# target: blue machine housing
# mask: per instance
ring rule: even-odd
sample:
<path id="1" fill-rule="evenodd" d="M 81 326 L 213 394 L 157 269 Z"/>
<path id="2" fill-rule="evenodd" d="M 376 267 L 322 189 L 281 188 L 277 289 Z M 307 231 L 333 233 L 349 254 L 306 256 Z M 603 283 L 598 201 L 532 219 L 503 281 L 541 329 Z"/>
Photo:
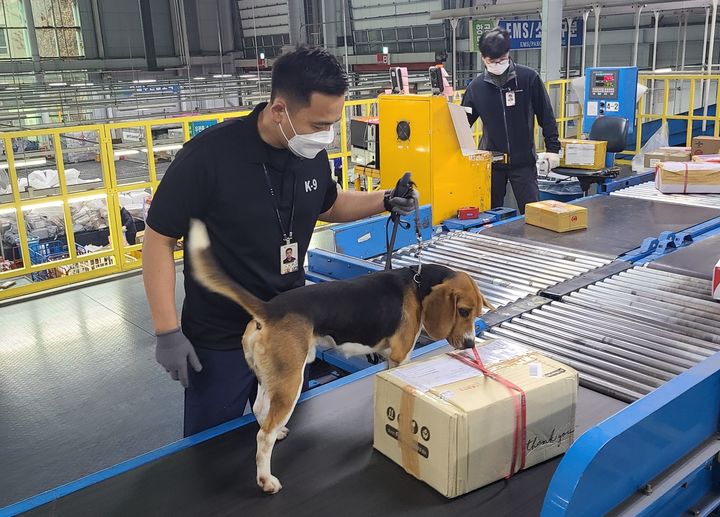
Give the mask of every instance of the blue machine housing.
<path id="1" fill-rule="evenodd" d="M 585 100 L 583 108 L 583 132 L 588 134 L 594 122 L 599 116 L 617 116 L 625 118 L 629 121 L 628 146 L 634 145 L 635 139 L 635 118 L 637 98 L 638 67 L 588 67 L 585 73 Z"/>

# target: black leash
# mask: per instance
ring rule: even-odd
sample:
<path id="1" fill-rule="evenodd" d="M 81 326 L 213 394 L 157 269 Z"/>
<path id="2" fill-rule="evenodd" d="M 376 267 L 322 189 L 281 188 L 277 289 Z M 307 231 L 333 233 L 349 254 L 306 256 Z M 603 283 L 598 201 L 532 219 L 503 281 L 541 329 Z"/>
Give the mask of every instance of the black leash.
<path id="1" fill-rule="evenodd" d="M 385 270 L 392 270 L 392 255 L 395 245 L 398 228 L 408 229 L 410 225 L 405 221 L 401 221 L 399 214 L 392 211 L 386 223 L 386 253 Z M 409 172 L 404 174 L 397 184 L 393 193 L 395 197 L 407 197 L 411 194 L 414 184 L 411 180 L 411 175 Z M 415 211 L 416 233 L 420 236 L 419 213 L 417 204 L 416 202 Z M 393 223 L 392 235 L 388 239 L 388 234 L 389 226 L 391 222 Z"/>

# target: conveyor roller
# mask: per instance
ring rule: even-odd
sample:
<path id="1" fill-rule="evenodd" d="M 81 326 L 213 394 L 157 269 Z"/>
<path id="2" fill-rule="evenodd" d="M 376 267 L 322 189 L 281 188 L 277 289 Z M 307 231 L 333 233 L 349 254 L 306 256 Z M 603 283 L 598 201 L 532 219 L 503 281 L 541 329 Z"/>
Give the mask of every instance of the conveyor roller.
<path id="1" fill-rule="evenodd" d="M 475 279 L 483 293 L 494 306 L 502 306 L 538 292 L 549 287 L 610 263 L 608 259 L 587 254 L 555 249 L 549 249 L 529 244 L 484 235 L 465 232 L 454 232 L 435 238 L 425 244 L 422 253 L 422 262 L 441 264 L 457 270 L 465 271 Z M 398 268 L 417 264 L 416 247 L 408 247 L 397 251 L 393 256 L 393 266 Z M 375 262 L 384 263 L 384 258 L 378 258 Z"/>
<path id="2" fill-rule="evenodd" d="M 533 347 L 579 370 L 583 385 L 626 401 L 636 400 L 673 377 L 720 350 L 720 305 L 709 296 L 710 281 L 662 271 L 636 267 L 608 278 L 495 327 L 483 335 L 487 338 L 507 338 Z"/>
<path id="3" fill-rule="evenodd" d="M 694 206 L 713 208 L 720 208 L 720 194 L 663 194 L 655 188 L 655 185 L 652 181 L 632 186 L 615 191 L 609 195 L 613 196 L 642 199 Z"/>

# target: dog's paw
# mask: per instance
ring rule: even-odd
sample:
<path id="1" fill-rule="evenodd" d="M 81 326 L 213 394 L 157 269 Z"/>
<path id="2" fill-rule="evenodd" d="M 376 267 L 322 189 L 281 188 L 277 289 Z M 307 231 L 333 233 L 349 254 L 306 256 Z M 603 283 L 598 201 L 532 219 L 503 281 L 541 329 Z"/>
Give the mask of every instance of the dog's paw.
<path id="1" fill-rule="evenodd" d="M 281 490 L 282 486 L 279 480 L 274 476 L 270 474 L 266 475 L 259 475 L 257 478 L 257 483 L 260 488 L 266 493 L 270 494 L 274 494 Z"/>
<path id="2" fill-rule="evenodd" d="M 278 432 L 276 440 L 279 441 L 283 440 L 287 437 L 289 433 L 289 429 L 286 427 L 282 427 Z"/>

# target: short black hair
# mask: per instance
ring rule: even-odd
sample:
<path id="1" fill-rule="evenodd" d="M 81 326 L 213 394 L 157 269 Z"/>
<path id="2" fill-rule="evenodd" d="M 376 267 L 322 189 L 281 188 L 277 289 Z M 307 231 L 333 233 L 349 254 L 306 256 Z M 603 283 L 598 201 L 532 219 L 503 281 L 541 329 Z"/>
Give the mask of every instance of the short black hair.
<path id="1" fill-rule="evenodd" d="M 483 57 L 486 57 L 492 59 L 497 59 L 509 52 L 510 48 L 510 33 L 504 28 L 497 27 L 481 35 L 480 43 L 480 51 Z"/>
<path id="2" fill-rule="evenodd" d="M 342 67 L 334 55 L 324 48 L 307 46 L 299 46 L 294 50 L 279 57 L 273 64 L 272 71 L 271 102 L 279 94 L 286 96 L 296 103 L 305 106 L 309 104 L 311 94 L 316 92 L 328 95 L 340 96 L 345 94 L 348 89 L 348 79 Z"/>

